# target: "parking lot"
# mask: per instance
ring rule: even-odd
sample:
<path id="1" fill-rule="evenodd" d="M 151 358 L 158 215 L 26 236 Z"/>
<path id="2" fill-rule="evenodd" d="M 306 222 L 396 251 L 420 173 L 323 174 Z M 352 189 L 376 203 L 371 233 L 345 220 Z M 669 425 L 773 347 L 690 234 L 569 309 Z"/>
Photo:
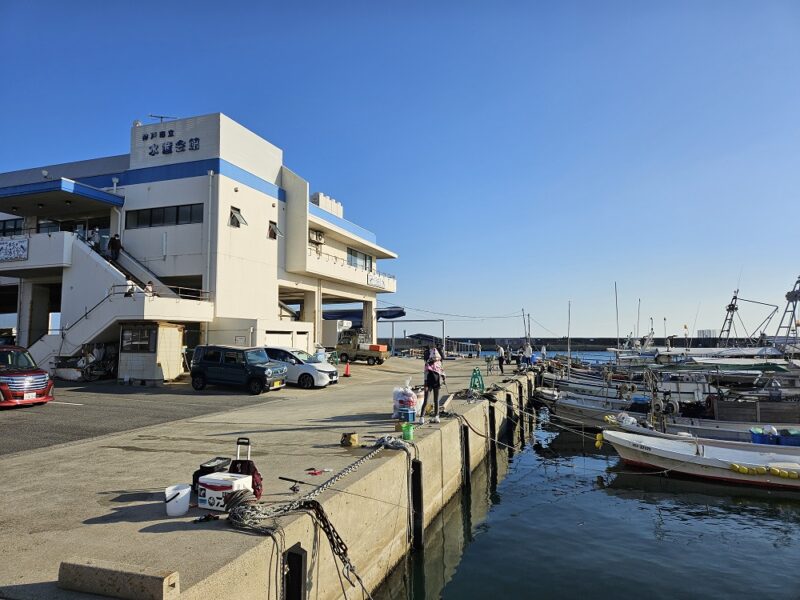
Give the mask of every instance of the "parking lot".
<path id="1" fill-rule="evenodd" d="M 0 456 L 143 427 L 277 400 L 285 396 L 284 391 L 295 393 L 300 390 L 286 389 L 252 396 L 243 391 L 212 386 L 201 392 L 195 392 L 188 383 L 177 383 L 158 388 L 119 385 L 115 383 L 99 382 L 89 384 L 58 381 L 56 385 L 55 401 L 41 406 L 0 409 Z"/>

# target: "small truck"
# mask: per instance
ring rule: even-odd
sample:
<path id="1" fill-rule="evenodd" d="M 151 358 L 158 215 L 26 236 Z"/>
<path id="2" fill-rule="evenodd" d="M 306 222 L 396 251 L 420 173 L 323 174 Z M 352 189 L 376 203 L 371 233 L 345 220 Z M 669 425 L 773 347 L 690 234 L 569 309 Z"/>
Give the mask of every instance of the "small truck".
<path id="1" fill-rule="evenodd" d="M 353 361 L 362 360 L 366 361 L 368 365 L 381 364 L 391 356 L 386 345 L 370 344 L 367 340 L 367 335 L 365 331 L 351 329 L 341 332 L 336 348 L 340 363 L 355 362 Z"/>

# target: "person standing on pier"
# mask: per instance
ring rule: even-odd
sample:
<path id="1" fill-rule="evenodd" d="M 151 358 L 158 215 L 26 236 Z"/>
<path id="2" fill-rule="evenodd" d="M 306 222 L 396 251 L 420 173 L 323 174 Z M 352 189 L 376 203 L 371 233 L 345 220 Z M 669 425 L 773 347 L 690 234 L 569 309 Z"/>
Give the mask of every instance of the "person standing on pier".
<path id="1" fill-rule="evenodd" d="M 532 366 L 532 357 L 533 351 L 530 342 L 526 342 L 524 349 L 524 361 L 527 366 Z"/>
<path id="2" fill-rule="evenodd" d="M 424 417 L 428 402 L 429 392 L 433 391 L 433 416 L 431 420 L 434 423 L 440 423 L 439 412 L 439 397 L 441 384 L 445 382 L 446 378 L 442 367 L 441 356 L 439 352 L 436 348 L 432 348 L 425 365 L 425 388 L 422 406 L 420 412 L 419 425 L 426 423 Z"/>
<path id="3" fill-rule="evenodd" d="M 476 344 L 476 358 L 480 358 L 482 347 L 479 341 Z"/>
<path id="4" fill-rule="evenodd" d="M 497 348 L 498 365 L 502 376 L 504 374 L 504 370 L 505 354 L 504 348 L 500 345 L 498 345 Z"/>

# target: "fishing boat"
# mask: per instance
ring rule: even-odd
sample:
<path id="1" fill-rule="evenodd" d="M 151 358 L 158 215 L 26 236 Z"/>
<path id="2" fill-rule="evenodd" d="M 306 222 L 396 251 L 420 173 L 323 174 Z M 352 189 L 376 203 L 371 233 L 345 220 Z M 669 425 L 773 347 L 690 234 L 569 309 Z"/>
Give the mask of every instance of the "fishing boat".
<path id="1" fill-rule="evenodd" d="M 681 439 L 658 437 L 620 431 L 606 430 L 602 438 L 613 446 L 624 462 L 646 468 L 652 468 L 710 480 L 768 488 L 779 488 L 800 491 L 800 448 L 774 446 L 720 441 L 701 438 Z"/>
<path id="2" fill-rule="evenodd" d="M 608 398 L 570 393 L 566 392 L 561 394 L 554 404 L 555 417 L 572 425 L 596 429 L 602 428 L 607 424 L 606 417 L 616 415 L 622 411 L 637 413 L 644 417 L 649 409 L 649 398 L 636 396 L 623 399 Z"/>

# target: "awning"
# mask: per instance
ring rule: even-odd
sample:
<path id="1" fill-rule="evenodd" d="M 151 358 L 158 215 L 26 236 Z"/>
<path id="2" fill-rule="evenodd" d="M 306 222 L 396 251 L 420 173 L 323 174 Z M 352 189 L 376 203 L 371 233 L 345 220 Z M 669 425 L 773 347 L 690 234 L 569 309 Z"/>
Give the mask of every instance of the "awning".
<path id="1" fill-rule="evenodd" d="M 124 203 L 124 196 L 112 193 L 65 178 L 0 188 L 0 212 L 22 217 L 37 216 L 51 218 L 89 214 L 102 208 L 121 207 Z"/>
<path id="2" fill-rule="evenodd" d="M 346 320 L 352 322 L 352 327 L 357 328 L 362 327 L 363 323 L 363 311 L 360 309 L 323 310 L 323 320 Z M 389 307 L 385 308 L 380 308 L 376 310 L 378 320 L 399 318 L 406 315 L 405 309 L 401 307 Z"/>

